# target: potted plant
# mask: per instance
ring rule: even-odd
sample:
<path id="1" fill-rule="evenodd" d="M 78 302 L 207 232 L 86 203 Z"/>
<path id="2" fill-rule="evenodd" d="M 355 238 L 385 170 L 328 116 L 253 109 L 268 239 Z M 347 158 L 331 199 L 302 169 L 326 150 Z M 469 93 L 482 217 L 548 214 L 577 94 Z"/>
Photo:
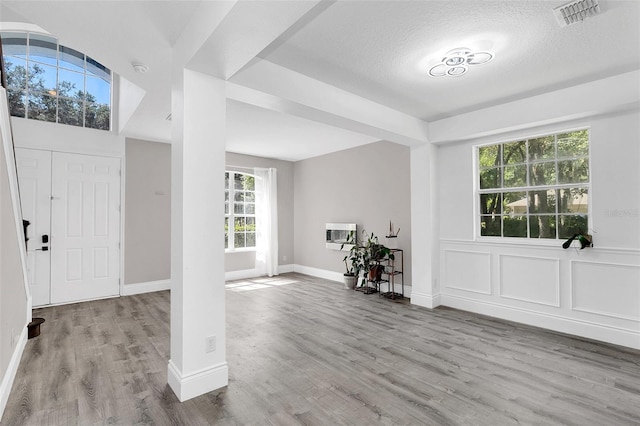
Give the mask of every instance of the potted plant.
<path id="1" fill-rule="evenodd" d="M 362 261 L 364 270 L 368 273 L 368 280 L 377 282 L 381 280 L 382 273 L 384 272 L 384 266 L 380 263 L 382 259 L 388 258 L 393 260 L 394 256 L 392 250 L 380 243 L 378 237 L 372 233 L 368 236 L 363 230 L 363 234 L 366 235 L 366 241 L 363 245 Z"/>
<path id="2" fill-rule="evenodd" d="M 356 285 L 356 277 L 358 276 L 361 269 L 362 257 L 362 250 L 358 243 L 355 231 L 350 231 L 345 242 L 340 245 L 340 250 L 343 250 L 344 246 L 348 244 L 351 245 L 349 252 L 343 259 L 345 265 L 346 271 L 343 275 L 344 279 L 345 288 L 353 290 Z"/>
<path id="3" fill-rule="evenodd" d="M 380 263 L 382 259 L 388 258 L 393 260 L 394 256 L 392 250 L 380 243 L 378 238 L 374 233 L 368 234 L 363 230 L 363 240 L 358 240 L 356 231 L 350 231 L 348 236 L 346 242 L 341 245 L 341 251 L 347 243 L 351 245 L 349 252 L 343 259 L 347 271 L 343 274 L 345 278 L 345 287 L 352 289 L 356 286 L 366 286 L 367 280 L 375 282 L 380 281 L 385 266 Z M 356 280 L 360 275 L 362 271 L 364 275 L 361 283 L 357 283 Z"/>

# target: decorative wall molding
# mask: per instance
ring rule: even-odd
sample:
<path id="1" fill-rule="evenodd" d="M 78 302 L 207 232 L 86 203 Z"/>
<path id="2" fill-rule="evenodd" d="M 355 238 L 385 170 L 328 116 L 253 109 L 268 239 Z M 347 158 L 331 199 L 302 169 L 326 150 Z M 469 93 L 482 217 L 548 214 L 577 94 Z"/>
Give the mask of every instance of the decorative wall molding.
<path id="1" fill-rule="evenodd" d="M 560 306 L 560 261 L 557 259 L 534 256 L 503 254 L 498 255 L 500 267 L 499 272 L 500 289 L 499 294 L 500 297 L 559 308 Z M 544 300 L 532 294 L 526 294 L 536 292 L 541 293 L 541 289 L 546 290 L 547 296 L 553 294 L 552 300 Z M 551 264 L 553 271 L 546 270 L 546 276 L 541 274 L 545 272 L 543 268 L 545 263 Z M 523 294 L 507 294 L 510 286 L 512 293 L 520 291 Z M 510 276 L 515 270 L 519 270 L 517 277 Z M 525 272 L 531 270 L 536 270 L 535 276 Z M 517 263 L 509 267 L 509 259 Z M 549 287 L 552 284 L 552 288 L 542 288 L 545 286 Z M 526 263 L 531 263 L 531 265 L 526 265 Z"/>
<path id="2" fill-rule="evenodd" d="M 572 260 L 570 269 L 571 273 L 570 284 L 570 307 L 573 311 L 577 311 L 631 321 L 640 322 L 640 265 Z M 613 269 L 617 271 L 616 278 L 611 280 Z M 618 295 L 614 301 L 608 297 L 612 294 Z M 580 269 L 584 268 L 592 270 L 580 273 Z M 582 296 L 578 292 L 583 292 Z M 589 303 L 591 299 L 594 303 Z"/>
<path id="3" fill-rule="evenodd" d="M 640 251 L 633 249 L 622 249 L 592 248 L 578 252 L 548 246 L 466 240 L 452 240 L 442 239 L 441 244 L 441 261 L 442 305 L 457 308 L 612 343 L 637 348 L 640 344 Z M 474 253 L 491 256 L 491 283 L 495 294 L 488 295 L 472 291 L 468 287 L 483 287 L 477 280 L 486 280 L 486 267 L 473 258 L 466 255 L 451 258 L 451 252 Z M 469 276 L 477 282 L 461 286 L 449 276 L 453 270 L 455 276 Z M 448 265 L 445 257 L 450 256 Z"/>
<path id="4" fill-rule="evenodd" d="M 492 295 L 491 281 L 492 283 L 491 264 L 491 253 L 487 252 L 482 252 L 448 249 L 444 249 L 442 259 L 442 282 L 446 288 L 488 295 Z M 448 262 L 452 260 L 453 256 L 461 257 L 463 255 L 467 256 L 467 260 L 463 262 L 458 261 L 457 264 L 466 264 L 465 268 L 456 267 L 452 269 L 448 268 Z M 476 288 L 465 286 L 465 283 L 477 282 L 478 280 L 482 280 Z M 475 262 L 472 258 L 476 258 Z"/>
<path id="5" fill-rule="evenodd" d="M 549 240 L 541 242 L 534 240 L 526 239 L 515 241 L 510 241 L 479 239 L 443 239 L 439 240 L 442 245 L 456 245 L 497 247 L 527 249 L 547 249 L 555 251 L 563 241 L 559 240 Z M 640 248 L 620 248 L 596 246 L 588 249 L 590 254 L 613 254 L 640 255 Z"/>
<path id="6" fill-rule="evenodd" d="M 28 332 L 28 328 L 24 327 L 17 341 L 6 371 L 0 384 L 0 420 L 2 419 L 2 415 L 4 411 L 17 373 L 21 358 L 27 342 Z"/>
<path id="7" fill-rule="evenodd" d="M 145 293 L 167 290 L 171 290 L 171 280 L 161 280 L 157 281 L 153 281 L 137 283 L 127 284 L 123 285 L 120 292 L 121 296 L 126 296 Z"/>

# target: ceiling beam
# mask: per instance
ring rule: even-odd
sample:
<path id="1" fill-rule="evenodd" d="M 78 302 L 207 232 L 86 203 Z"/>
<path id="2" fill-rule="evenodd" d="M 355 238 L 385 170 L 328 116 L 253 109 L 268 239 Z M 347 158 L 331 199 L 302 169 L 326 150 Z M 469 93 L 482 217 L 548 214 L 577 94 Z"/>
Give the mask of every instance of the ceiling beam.
<path id="1" fill-rule="evenodd" d="M 321 2 L 318 0 L 283 2 L 237 1 L 220 22 L 214 26 L 209 23 L 208 28 L 216 28 L 189 61 L 187 68 L 227 80 L 240 70 L 261 52 L 280 37 L 289 33 L 289 29 L 298 21 L 307 15 L 313 15 L 321 12 L 325 8 L 317 7 Z"/>
<path id="2" fill-rule="evenodd" d="M 255 60 L 227 83 L 227 95 L 230 99 L 303 118 L 388 141 L 410 146 L 420 145 L 429 142 L 427 123 L 417 118 L 377 103 L 288 69 L 264 60 Z"/>

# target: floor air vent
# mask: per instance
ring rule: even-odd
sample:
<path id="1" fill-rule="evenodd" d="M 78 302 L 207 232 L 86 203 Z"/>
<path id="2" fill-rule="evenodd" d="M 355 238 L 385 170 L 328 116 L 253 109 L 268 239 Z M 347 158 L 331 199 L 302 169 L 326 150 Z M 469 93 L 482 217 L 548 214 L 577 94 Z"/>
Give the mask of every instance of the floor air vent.
<path id="1" fill-rule="evenodd" d="M 554 12 L 561 27 L 564 27 L 578 22 L 582 22 L 584 19 L 600 13 L 600 8 L 598 0 L 580 0 L 571 2 L 559 7 L 555 8 Z"/>

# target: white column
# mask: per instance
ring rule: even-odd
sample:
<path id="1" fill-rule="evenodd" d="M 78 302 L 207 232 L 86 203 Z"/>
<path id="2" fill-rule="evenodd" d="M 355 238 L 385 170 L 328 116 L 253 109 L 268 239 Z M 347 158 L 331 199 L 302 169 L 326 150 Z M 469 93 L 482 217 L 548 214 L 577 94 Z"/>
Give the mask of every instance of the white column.
<path id="1" fill-rule="evenodd" d="M 228 382 L 228 368 L 226 363 L 225 334 L 224 251 L 224 184 L 226 101 L 224 81 L 201 73 L 184 69 L 174 71 L 172 99 L 172 256 L 171 321 L 171 355 L 168 368 L 168 382 L 181 402 L 210 391 L 226 386 Z"/>
<path id="2" fill-rule="evenodd" d="M 436 173 L 437 159 L 437 146 L 430 144 L 411 147 L 410 156 L 411 182 L 411 214 L 412 284 L 411 303 L 429 308 L 436 308 L 440 303 L 440 295 L 438 282 L 439 260 L 439 244 Z"/>

